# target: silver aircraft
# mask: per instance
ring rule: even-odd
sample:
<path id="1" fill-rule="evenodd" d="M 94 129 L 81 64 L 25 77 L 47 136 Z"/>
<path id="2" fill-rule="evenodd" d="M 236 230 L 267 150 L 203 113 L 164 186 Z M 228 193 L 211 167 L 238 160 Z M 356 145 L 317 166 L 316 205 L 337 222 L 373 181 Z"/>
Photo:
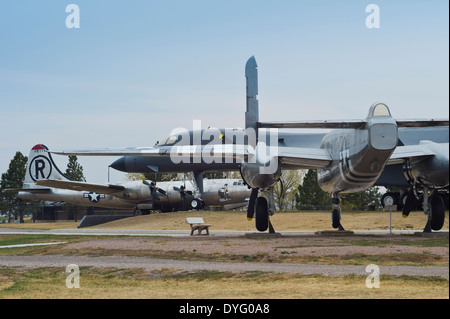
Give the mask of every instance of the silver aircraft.
<path id="1" fill-rule="evenodd" d="M 201 200 L 194 195 L 196 191 L 195 186 L 190 180 L 180 181 L 155 182 L 148 180 L 127 182 L 122 184 L 95 184 L 83 182 L 71 181 L 56 166 L 46 146 L 38 143 L 30 150 L 26 171 L 26 175 L 22 189 L 12 189 L 8 191 L 18 191 L 18 197 L 22 199 L 62 202 L 78 205 L 120 209 L 134 209 L 136 215 L 147 214 L 151 210 L 172 211 L 176 210 L 197 209 L 212 205 L 233 208 L 247 205 L 250 192 L 241 179 L 205 179 Z"/>
<path id="2" fill-rule="evenodd" d="M 112 163 L 109 167 L 123 172 L 134 173 L 147 173 L 192 172 L 194 177 L 193 183 L 197 184 L 199 189 L 202 189 L 204 172 L 213 171 L 240 171 L 240 161 L 234 158 L 232 163 L 208 163 L 202 158 L 200 162 L 183 162 L 174 164 L 170 157 L 158 156 L 123 156 Z M 410 168 L 404 163 L 399 163 L 386 166 L 381 175 L 373 185 L 378 186 L 383 186 L 391 189 L 381 197 L 381 205 L 397 205 L 397 210 L 403 210 L 406 217 L 412 209 L 419 210 L 422 204 L 416 197 L 422 197 L 422 193 L 416 191 L 413 202 L 407 205 L 406 200 L 414 186 L 414 180 L 411 176 Z M 399 127 L 397 146 L 417 145 L 424 141 L 430 141 L 436 143 L 449 143 L 449 126 L 434 126 L 432 127 Z M 283 132 L 281 129 L 278 133 L 278 146 L 319 148 L 326 133 L 301 133 Z M 246 133 L 245 129 L 228 129 L 220 128 L 221 138 L 217 141 L 206 139 L 201 139 L 202 146 L 212 143 L 221 144 L 236 144 L 236 140 L 241 140 Z M 158 148 L 173 145 L 181 140 L 180 135 L 172 134 L 163 142 L 154 147 Z M 196 130 L 189 130 L 191 142 L 194 135 L 207 136 L 209 129 Z M 448 188 L 438 190 L 446 202 L 446 209 L 448 209 Z M 289 165 L 283 165 L 283 169 L 289 169 Z"/>
<path id="3" fill-rule="evenodd" d="M 449 187 L 449 152 L 448 135 L 439 141 L 426 139 L 426 134 L 407 144 L 400 143 L 399 130 L 419 128 L 427 129 L 444 127 L 443 131 L 448 132 L 449 119 L 405 120 L 396 120 L 392 118 L 389 108 L 383 103 L 375 103 L 369 109 L 367 117 L 362 120 L 347 120 L 283 122 L 259 122 L 257 67 L 255 59 L 251 57 L 246 64 L 245 71 L 247 87 L 247 107 L 245 115 L 245 130 L 230 130 L 224 134 L 219 129 L 209 129 L 208 136 L 213 137 L 207 144 L 195 143 L 196 139 L 191 139 L 189 134 L 172 137 L 172 140 L 156 147 L 92 150 L 64 151 L 55 151 L 55 153 L 67 155 L 106 155 L 142 157 L 170 157 L 172 164 L 189 163 L 218 163 L 224 165 L 238 163 L 243 180 L 252 190 L 248 208 L 247 217 L 256 219 L 256 228 L 260 231 L 274 231 L 268 217 L 274 214 L 273 187 L 280 179 L 282 169 L 317 169 L 319 187 L 331 194 L 333 206 L 332 215 L 332 226 L 344 231 L 340 219 L 339 195 L 362 191 L 375 184 L 380 178 L 387 167 L 401 167 L 407 179 L 409 189 L 405 206 L 412 207 L 407 203 L 415 201 L 422 195 L 424 212 L 428 215 L 428 221 L 424 231 L 438 230 L 442 228 L 445 216 L 445 208 L 442 197 L 437 194 L 436 190 Z M 319 128 L 332 129 L 328 134 L 312 134 L 310 140 L 304 134 L 286 133 L 282 129 Z M 258 197 L 258 191 L 268 191 L 268 200 L 263 196 Z M 226 143 L 224 136 L 234 142 Z M 404 209 L 405 217 L 409 214 L 408 209 Z"/>

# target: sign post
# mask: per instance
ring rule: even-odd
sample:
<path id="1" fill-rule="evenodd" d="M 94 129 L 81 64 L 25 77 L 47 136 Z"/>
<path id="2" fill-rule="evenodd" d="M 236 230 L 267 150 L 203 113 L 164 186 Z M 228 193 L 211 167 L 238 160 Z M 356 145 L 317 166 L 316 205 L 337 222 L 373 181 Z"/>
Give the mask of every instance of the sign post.
<path id="1" fill-rule="evenodd" d="M 397 210 L 397 205 L 385 205 L 384 209 L 385 211 L 389 211 L 390 213 L 390 234 L 392 234 L 392 210 Z"/>

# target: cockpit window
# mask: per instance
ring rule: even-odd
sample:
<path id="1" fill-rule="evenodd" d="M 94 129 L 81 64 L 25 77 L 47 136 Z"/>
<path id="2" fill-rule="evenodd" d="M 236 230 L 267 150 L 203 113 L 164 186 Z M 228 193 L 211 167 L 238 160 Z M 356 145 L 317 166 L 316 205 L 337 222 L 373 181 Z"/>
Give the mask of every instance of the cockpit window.
<path id="1" fill-rule="evenodd" d="M 389 109 L 386 105 L 382 103 L 378 103 L 378 104 L 373 105 L 370 109 L 368 117 L 377 117 L 386 116 L 390 117 L 391 115 Z"/>
<path id="2" fill-rule="evenodd" d="M 172 135 L 163 142 L 162 145 L 173 145 L 177 140 L 177 136 L 173 135 Z"/>

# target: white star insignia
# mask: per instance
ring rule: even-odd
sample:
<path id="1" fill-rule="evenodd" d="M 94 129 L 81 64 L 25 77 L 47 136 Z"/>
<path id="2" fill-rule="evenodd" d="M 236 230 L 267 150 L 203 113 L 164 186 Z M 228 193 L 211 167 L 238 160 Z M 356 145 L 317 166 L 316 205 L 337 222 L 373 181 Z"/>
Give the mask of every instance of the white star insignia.
<path id="1" fill-rule="evenodd" d="M 97 202 L 99 201 L 99 197 L 100 195 L 94 192 L 95 193 L 89 193 L 90 201 L 93 202 Z"/>

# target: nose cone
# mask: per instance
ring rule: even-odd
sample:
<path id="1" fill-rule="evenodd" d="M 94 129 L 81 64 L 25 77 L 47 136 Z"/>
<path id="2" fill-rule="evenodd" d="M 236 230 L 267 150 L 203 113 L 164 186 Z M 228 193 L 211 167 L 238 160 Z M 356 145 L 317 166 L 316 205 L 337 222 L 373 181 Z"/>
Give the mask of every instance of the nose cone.
<path id="1" fill-rule="evenodd" d="M 114 169 L 119 170 L 117 171 L 127 172 L 126 170 L 125 157 L 122 157 L 113 162 L 110 166 L 111 167 Z"/>

